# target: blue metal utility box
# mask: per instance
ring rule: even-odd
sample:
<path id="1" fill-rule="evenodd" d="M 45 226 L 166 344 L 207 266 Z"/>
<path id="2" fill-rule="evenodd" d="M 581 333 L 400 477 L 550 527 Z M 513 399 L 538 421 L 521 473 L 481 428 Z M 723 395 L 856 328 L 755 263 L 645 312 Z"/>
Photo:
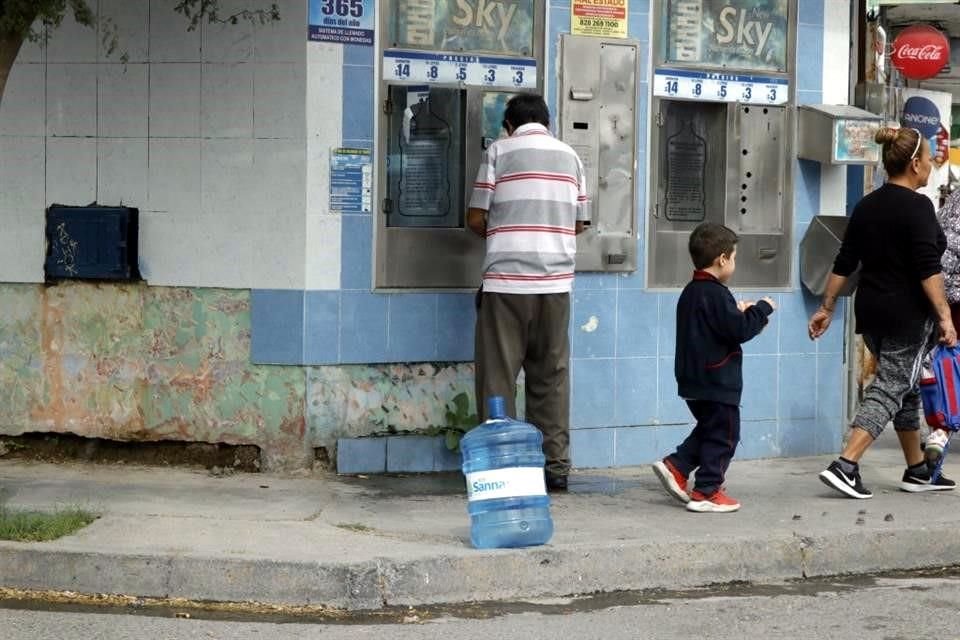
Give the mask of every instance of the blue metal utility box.
<path id="1" fill-rule="evenodd" d="M 48 207 L 46 219 L 46 232 L 47 248 L 45 264 L 46 279 L 81 279 L 140 280 L 138 265 L 138 212 L 137 208 L 100 206 L 94 205 L 82 207 L 58 205 Z"/>

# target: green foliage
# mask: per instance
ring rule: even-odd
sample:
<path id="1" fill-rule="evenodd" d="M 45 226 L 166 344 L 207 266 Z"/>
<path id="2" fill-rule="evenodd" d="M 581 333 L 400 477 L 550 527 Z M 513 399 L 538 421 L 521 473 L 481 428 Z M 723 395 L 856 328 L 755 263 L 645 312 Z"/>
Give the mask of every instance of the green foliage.
<path id="1" fill-rule="evenodd" d="M 469 413 L 469 398 L 466 392 L 461 392 L 452 399 L 452 408 L 448 405 L 445 415 L 446 425 L 440 428 L 444 435 L 447 448 L 452 451 L 458 451 L 461 438 L 478 423 L 478 417 L 476 413 Z"/>
<path id="2" fill-rule="evenodd" d="M 246 21 L 256 24 L 264 24 L 280 20 L 280 12 L 277 4 L 271 4 L 268 8 L 251 10 L 245 9 L 232 13 L 224 13 L 220 4 L 220 0 L 182 0 L 173 7 L 175 11 L 185 16 L 189 21 L 188 30 L 192 31 L 203 22 L 235 25 L 242 21 Z"/>
<path id="3" fill-rule="evenodd" d="M 390 409 L 385 406 L 381 406 L 382 415 L 373 420 L 373 424 L 380 428 L 369 434 L 373 436 L 388 435 L 413 434 L 431 436 L 443 435 L 448 449 L 452 451 L 458 451 L 460 441 L 465 433 L 478 424 L 478 417 L 476 413 L 471 413 L 469 395 L 465 392 L 460 392 L 446 405 L 443 425 L 430 425 L 424 428 L 414 429 L 400 429 L 386 422 Z"/>
<path id="4" fill-rule="evenodd" d="M 33 41 L 46 41 L 52 31 L 59 28 L 68 14 L 79 24 L 90 27 L 97 27 L 97 18 L 94 10 L 86 0 L 3 0 L 0 4 L 0 33 L 21 37 Z M 112 29 L 104 29 L 104 37 L 107 37 L 106 31 L 112 31 L 112 38 L 115 47 L 116 29 L 115 24 Z M 109 45 L 110 40 L 104 41 Z"/>
<path id="5" fill-rule="evenodd" d="M 36 542 L 53 540 L 71 534 L 93 522 L 98 517 L 88 512 L 77 508 L 64 509 L 53 512 L 46 512 L 13 510 L 0 506 L 0 540 L 9 540 L 25 542 Z"/>

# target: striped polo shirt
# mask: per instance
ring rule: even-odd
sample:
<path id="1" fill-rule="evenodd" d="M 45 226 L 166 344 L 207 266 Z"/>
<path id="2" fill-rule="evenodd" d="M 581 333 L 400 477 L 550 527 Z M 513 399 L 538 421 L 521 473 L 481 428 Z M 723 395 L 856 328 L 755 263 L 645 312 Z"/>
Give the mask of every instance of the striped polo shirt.
<path id="1" fill-rule="evenodd" d="M 572 286 L 576 251 L 575 221 L 589 219 L 584 171 L 581 161 L 571 147 L 553 137 L 546 127 L 536 123 L 519 126 L 510 137 L 498 140 L 488 147 L 479 170 L 469 207 L 487 211 L 486 254 L 483 269 L 483 287 L 485 291 L 501 293 L 536 294 L 569 292 Z"/>

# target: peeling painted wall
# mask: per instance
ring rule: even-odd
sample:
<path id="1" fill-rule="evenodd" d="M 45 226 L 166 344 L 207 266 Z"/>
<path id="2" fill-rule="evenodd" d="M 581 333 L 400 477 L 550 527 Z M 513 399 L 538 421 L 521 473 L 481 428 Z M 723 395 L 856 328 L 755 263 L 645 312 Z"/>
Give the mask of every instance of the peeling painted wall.
<path id="1" fill-rule="evenodd" d="M 0 433 L 10 436 L 32 431 L 73 433 L 82 436 L 134 441 L 176 440 L 258 445 L 263 452 L 263 463 L 269 467 L 302 466 L 312 455 L 305 421 L 305 376 L 302 367 L 257 366 L 249 363 L 250 320 L 248 291 L 154 287 L 139 285 L 68 283 L 52 286 L 0 284 Z"/>
<path id="2" fill-rule="evenodd" d="M 391 431 L 416 431 L 445 424 L 445 408 L 459 392 L 467 392 L 473 407 L 473 365 L 460 363 L 393 364 L 316 367 L 251 365 L 250 360 L 249 291 L 155 287 L 135 284 L 68 283 L 55 286 L 0 284 L 0 435 L 16 435 L 28 432 L 60 432 L 125 441 L 173 440 L 256 445 L 262 449 L 266 465 L 277 469 L 304 466 L 312 457 L 314 447 L 334 447 L 337 438 Z"/>
<path id="3" fill-rule="evenodd" d="M 475 411 L 473 393 L 473 363 L 424 363 L 415 364 L 355 365 L 310 367 L 307 371 L 307 419 L 316 446 L 332 447 L 338 437 L 354 437 L 392 430 L 399 431 L 415 431 L 445 424 L 445 408 L 458 393 L 466 392 L 471 400 L 471 412 Z"/>

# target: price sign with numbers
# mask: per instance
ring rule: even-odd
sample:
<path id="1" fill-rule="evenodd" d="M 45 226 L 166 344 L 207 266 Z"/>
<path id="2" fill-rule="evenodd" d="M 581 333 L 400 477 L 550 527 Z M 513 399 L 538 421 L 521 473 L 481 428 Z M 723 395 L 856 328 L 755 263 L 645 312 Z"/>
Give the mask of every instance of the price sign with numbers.
<path id="1" fill-rule="evenodd" d="M 382 71 L 384 80 L 433 84 L 438 83 L 533 89 L 537 87 L 537 71 L 535 59 L 504 58 L 476 55 L 390 50 L 384 52 Z"/>
<path id="2" fill-rule="evenodd" d="M 785 78 L 729 74 L 683 70 L 657 70 L 654 75 L 654 95 L 665 97 L 707 101 L 778 105 L 787 103 L 790 84 Z"/>
<path id="3" fill-rule="evenodd" d="M 346 44 L 373 45 L 374 35 L 375 0 L 309 0 L 308 37 L 309 41 L 322 41 Z"/>

